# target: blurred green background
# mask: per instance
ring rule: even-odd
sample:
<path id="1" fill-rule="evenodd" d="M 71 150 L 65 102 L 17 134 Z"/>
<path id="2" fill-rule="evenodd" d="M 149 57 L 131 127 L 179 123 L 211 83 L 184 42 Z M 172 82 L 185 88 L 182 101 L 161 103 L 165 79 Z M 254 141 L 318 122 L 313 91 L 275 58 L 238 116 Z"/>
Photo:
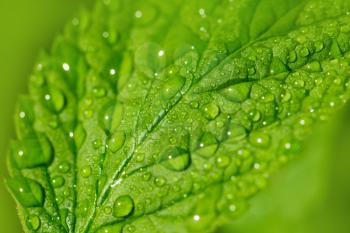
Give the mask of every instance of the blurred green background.
<path id="1" fill-rule="evenodd" d="M 221 233 L 299 233 L 343 233 L 350 232 L 350 123 L 350 106 L 330 124 L 318 131 L 308 144 L 309 146 L 304 154 L 298 159 L 273 176 L 267 189 L 263 191 L 251 200 L 251 206 L 245 215 L 231 224 L 224 226 L 217 231 Z M 26 83 L 40 49 L 49 49 L 54 37 L 61 32 L 64 24 L 76 14 L 81 7 L 91 7 L 93 0 L 39 0 L 35 1 L 21 0 L 12 0 L 10 1 L 0 1 L 0 104 L 1 108 L 0 115 L 0 220 L 0 232 L 9 233 L 22 232 L 17 219 L 14 203 L 5 189 L 3 180 L 6 174 L 5 163 L 6 150 L 10 139 L 14 138 L 13 115 L 15 103 L 19 94 L 26 93 Z"/>

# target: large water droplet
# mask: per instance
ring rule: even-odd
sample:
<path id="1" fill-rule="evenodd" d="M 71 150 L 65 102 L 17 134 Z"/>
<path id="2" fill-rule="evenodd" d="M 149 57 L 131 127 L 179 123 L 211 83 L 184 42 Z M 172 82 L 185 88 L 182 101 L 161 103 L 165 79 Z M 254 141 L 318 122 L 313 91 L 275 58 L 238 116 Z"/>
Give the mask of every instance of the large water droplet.
<path id="1" fill-rule="evenodd" d="M 180 92 L 183 87 L 185 83 L 185 79 L 183 77 L 179 76 L 170 76 L 167 81 L 163 84 L 162 89 L 162 97 L 166 100 L 172 98 Z"/>
<path id="2" fill-rule="evenodd" d="M 187 150 L 180 147 L 172 147 L 162 153 L 161 158 L 162 165 L 167 168 L 171 170 L 178 171 L 182 171 L 186 169 L 190 164 L 190 155 L 188 151 Z"/>
<path id="3" fill-rule="evenodd" d="M 133 212 L 134 208 L 134 202 L 132 198 L 128 195 L 124 195 L 119 197 L 118 197 L 114 203 L 113 208 L 113 215 L 117 218 L 127 217 L 128 216 Z"/>
<path id="4" fill-rule="evenodd" d="M 46 137 L 41 135 L 37 137 L 33 135 L 27 138 L 20 142 L 16 142 L 12 144 L 11 149 L 11 153 L 17 164 L 19 168 L 30 168 L 44 165 L 47 166 L 51 164 L 53 157 L 53 151 L 51 145 L 49 141 Z"/>
<path id="5" fill-rule="evenodd" d="M 8 186 L 17 200 L 22 206 L 27 207 L 39 207 L 43 206 L 44 202 L 44 196 L 43 189 L 40 184 L 30 179 L 20 177 L 18 178 L 12 178 L 7 181 Z"/>
<path id="6" fill-rule="evenodd" d="M 126 137 L 125 133 L 121 131 L 114 132 L 110 139 L 109 142 L 108 146 L 111 151 L 115 153 L 116 152 L 124 145 Z"/>
<path id="7" fill-rule="evenodd" d="M 218 142 L 216 138 L 213 134 L 207 132 L 203 134 L 200 139 L 199 142 L 198 148 L 196 152 L 201 156 L 205 158 L 208 158 L 214 155 L 216 152 L 218 148 Z"/>

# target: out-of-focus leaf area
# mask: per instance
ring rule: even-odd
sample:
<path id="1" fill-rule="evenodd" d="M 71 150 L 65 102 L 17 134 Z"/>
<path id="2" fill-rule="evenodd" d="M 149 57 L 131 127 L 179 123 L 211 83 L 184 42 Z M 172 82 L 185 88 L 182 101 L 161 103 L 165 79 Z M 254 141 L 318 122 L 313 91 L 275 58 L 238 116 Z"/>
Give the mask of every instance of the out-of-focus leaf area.
<path id="1" fill-rule="evenodd" d="M 92 7 L 93 0 L 38 0 L 34 1 L 20 0 L 1 0 L 0 3 L 0 232 L 7 233 L 22 232 L 20 223 L 19 223 L 14 202 L 7 191 L 4 184 L 4 177 L 6 173 L 6 166 L 5 159 L 10 138 L 14 138 L 13 115 L 15 111 L 15 104 L 19 95 L 27 92 L 26 88 L 29 75 L 32 71 L 35 62 L 41 49 L 49 49 L 54 38 L 61 33 L 64 25 L 76 15 L 79 10 Z"/>
<path id="2" fill-rule="evenodd" d="M 267 188 L 256 196 L 250 201 L 250 205 L 246 213 L 231 224 L 223 227 L 216 232 L 219 233 L 341 233 L 348 232 L 350 228 L 350 128 L 349 121 L 350 117 L 350 105 L 342 113 L 323 129 L 316 132 L 310 140 L 308 149 L 301 154 L 299 159 L 290 164 L 272 177 L 270 184 Z"/>

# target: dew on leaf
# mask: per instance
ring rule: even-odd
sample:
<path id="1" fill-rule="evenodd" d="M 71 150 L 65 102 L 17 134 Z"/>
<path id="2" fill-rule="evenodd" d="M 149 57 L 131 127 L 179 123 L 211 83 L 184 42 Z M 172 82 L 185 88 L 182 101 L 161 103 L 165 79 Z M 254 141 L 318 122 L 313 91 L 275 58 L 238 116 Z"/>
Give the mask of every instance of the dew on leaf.
<path id="1" fill-rule="evenodd" d="M 233 139 L 238 140 L 243 138 L 246 137 L 247 133 L 247 130 L 242 125 L 234 123 L 230 123 L 230 125 L 228 126 L 226 134 L 229 139 Z"/>
<path id="2" fill-rule="evenodd" d="M 93 87 L 93 91 L 92 89 L 94 96 L 95 96 L 99 98 L 101 98 L 107 95 L 107 90 L 105 88 L 101 87 L 95 87 L 94 89 Z"/>
<path id="3" fill-rule="evenodd" d="M 110 139 L 109 142 L 108 146 L 110 150 L 114 153 L 118 151 L 124 145 L 126 137 L 125 133 L 122 131 L 118 131 L 114 133 L 113 134 Z"/>
<path id="4" fill-rule="evenodd" d="M 259 147 L 266 148 L 270 146 L 270 140 L 271 142 L 270 136 L 264 133 L 252 133 L 249 137 L 249 142 L 254 146 Z"/>
<path id="5" fill-rule="evenodd" d="M 67 173 L 70 169 L 70 167 L 69 163 L 65 162 L 63 162 L 59 164 L 58 168 L 59 172 L 65 174 L 63 173 Z"/>
<path id="6" fill-rule="evenodd" d="M 134 202 L 132 198 L 128 195 L 124 195 L 119 197 L 115 200 L 113 207 L 113 216 L 117 218 L 121 218 L 129 216 L 133 211 L 134 209 Z"/>
<path id="7" fill-rule="evenodd" d="M 61 176 L 56 176 L 58 177 L 54 177 L 51 182 L 53 187 L 56 188 L 62 187 L 64 185 L 65 181 L 65 179 Z"/>
<path id="8" fill-rule="evenodd" d="M 209 158 L 213 156 L 216 152 L 218 148 L 218 142 L 216 138 L 213 134 L 206 132 L 201 137 L 198 144 L 198 148 L 196 152 L 196 153 L 205 158 Z"/>
<path id="9" fill-rule="evenodd" d="M 216 160 L 216 164 L 218 168 L 225 168 L 230 164 L 231 160 L 229 156 L 225 155 L 221 155 L 217 157 Z"/>
<path id="10" fill-rule="evenodd" d="M 179 76 L 172 76 L 168 78 L 168 79 L 163 85 L 161 90 L 161 94 L 164 99 L 167 100 L 171 99 L 172 98 L 180 92 L 183 87 L 185 83 L 185 79 L 183 77 Z"/>
<path id="11" fill-rule="evenodd" d="M 219 93 L 227 99 L 234 102 L 238 102 L 238 103 L 242 102 L 248 98 L 250 93 L 251 87 L 252 86 L 251 83 L 239 83 L 241 84 L 236 84 L 223 89 Z"/>
<path id="12" fill-rule="evenodd" d="M 166 183 L 167 182 L 165 178 L 163 177 L 156 177 L 154 180 L 154 184 L 158 187 L 163 187 Z"/>
<path id="13" fill-rule="evenodd" d="M 81 173 L 82 177 L 87 178 L 91 175 L 92 171 L 91 167 L 88 165 L 86 166 L 85 166 L 81 169 Z"/>
<path id="14" fill-rule="evenodd" d="M 44 202 L 44 198 L 45 198 L 42 186 L 38 183 L 32 180 L 25 178 L 12 178 L 8 180 L 7 181 L 8 187 L 9 187 L 13 194 L 21 205 L 25 207 L 39 207 L 43 206 Z"/>
<path id="15" fill-rule="evenodd" d="M 175 171 L 182 171 L 189 167 L 191 161 L 189 152 L 185 149 L 180 147 L 171 147 L 163 152 L 160 157 L 161 164 L 168 169 Z"/>
<path id="16" fill-rule="evenodd" d="M 261 118 L 261 114 L 259 110 L 253 110 L 249 112 L 249 116 L 252 121 L 254 122 L 258 122 Z"/>
<path id="17" fill-rule="evenodd" d="M 205 105 L 202 107 L 202 110 L 205 116 L 208 120 L 214 120 L 220 113 L 220 108 L 214 103 L 210 103 Z"/>
<path id="18" fill-rule="evenodd" d="M 32 230 L 36 231 L 40 228 L 41 224 L 41 222 L 40 218 L 36 215 L 32 215 L 27 218 L 27 224 L 30 230 Z"/>

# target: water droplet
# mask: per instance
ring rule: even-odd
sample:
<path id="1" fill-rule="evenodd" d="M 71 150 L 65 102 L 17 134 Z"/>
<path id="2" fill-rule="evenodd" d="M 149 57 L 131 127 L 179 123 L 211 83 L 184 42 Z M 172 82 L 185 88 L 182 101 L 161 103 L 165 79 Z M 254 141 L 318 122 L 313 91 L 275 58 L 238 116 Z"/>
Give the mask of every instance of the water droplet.
<path id="1" fill-rule="evenodd" d="M 37 231 L 40 227 L 41 226 L 41 222 L 40 218 L 36 215 L 32 215 L 28 217 L 27 222 L 30 229 L 31 230 Z"/>
<path id="2" fill-rule="evenodd" d="M 299 80 L 301 79 L 297 80 L 294 82 L 294 86 L 297 88 L 301 88 L 305 87 L 305 81 L 303 80 Z"/>
<path id="3" fill-rule="evenodd" d="M 82 177 L 87 178 L 91 175 L 92 171 L 91 167 L 87 165 L 85 166 L 81 169 L 81 173 Z"/>
<path id="4" fill-rule="evenodd" d="M 136 159 L 135 157 L 136 162 L 143 162 L 145 157 L 145 155 L 143 154 L 140 154 L 136 155 Z"/>
<path id="5" fill-rule="evenodd" d="M 44 196 L 43 189 L 40 184 L 30 179 L 25 178 L 21 177 L 17 177 L 19 178 L 11 178 L 7 180 L 7 184 L 17 201 L 24 207 L 42 207 L 44 203 Z"/>
<path id="6" fill-rule="evenodd" d="M 261 115 L 260 111 L 256 110 L 251 110 L 253 111 L 249 112 L 249 117 L 253 122 L 257 122 L 261 120 Z"/>
<path id="7" fill-rule="evenodd" d="M 235 84 L 221 90 L 220 93 L 222 95 L 227 99 L 231 101 L 239 103 L 245 101 L 249 96 L 251 90 L 252 84 L 250 83 L 241 83 L 239 84 Z"/>
<path id="8" fill-rule="evenodd" d="M 94 89 L 93 87 L 93 91 L 92 89 L 94 96 L 95 96 L 99 98 L 105 97 L 107 94 L 107 90 L 105 88 L 101 87 L 95 87 Z"/>
<path id="9" fill-rule="evenodd" d="M 60 176 L 53 178 L 51 182 L 52 182 L 52 186 L 55 188 L 58 188 L 63 186 L 65 182 L 64 178 Z"/>
<path id="10" fill-rule="evenodd" d="M 179 76 L 172 76 L 163 84 L 162 91 L 162 97 L 166 100 L 173 98 L 176 95 L 180 92 L 183 87 L 185 83 L 185 79 L 183 77 Z"/>
<path id="11" fill-rule="evenodd" d="M 11 146 L 11 153 L 17 164 L 19 168 L 30 168 L 44 165 L 45 166 L 50 165 L 53 159 L 53 152 L 52 147 L 49 141 L 45 136 L 41 135 L 40 134 L 37 138 L 34 134 L 33 136 L 20 142 L 14 142 Z"/>
<path id="12" fill-rule="evenodd" d="M 124 226 L 122 233 L 132 233 L 136 231 L 136 227 L 130 224 L 128 224 Z"/>
<path id="13" fill-rule="evenodd" d="M 60 164 L 59 163 L 58 169 L 60 173 L 66 173 L 70 170 L 70 166 L 69 163 L 65 162 L 64 162 Z"/>
<path id="14" fill-rule="evenodd" d="M 149 181 L 151 177 L 152 176 L 150 172 L 147 172 L 142 175 L 142 179 L 145 181 Z"/>
<path id="15" fill-rule="evenodd" d="M 134 209 L 134 202 L 132 198 L 128 195 L 125 195 L 118 197 L 114 203 L 113 208 L 113 216 L 115 216 L 117 218 L 121 218 L 129 216 L 133 211 Z"/>
<path id="16" fill-rule="evenodd" d="M 154 184 L 158 187 L 163 187 L 166 183 L 166 179 L 163 177 L 156 177 L 154 180 Z"/>
<path id="17" fill-rule="evenodd" d="M 112 213 L 113 209 L 109 206 L 105 207 L 104 206 L 103 212 L 107 215 L 113 214 Z"/>
<path id="18" fill-rule="evenodd" d="M 112 125 L 113 116 L 115 108 L 115 107 L 114 103 L 110 103 L 106 105 L 105 105 L 99 114 L 99 123 L 100 127 L 106 131 L 106 133 L 109 133 Z"/>
<path id="19" fill-rule="evenodd" d="M 249 138 L 250 143 L 253 145 L 257 147 L 267 148 L 270 144 L 270 140 L 271 140 L 269 135 L 262 133 L 252 133 Z"/>
<path id="20" fill-rule="evenodd" d="M 208 120 L 213 120 L 220 114 L 220 110 L 218 106 L 214 103 L 210 103 L 205 105 L 202 107 L 202 110 L 205 116 Z"/>
<path id="21" fill-rule="evenodd" d="M 108 145 L 110 150 L 114 153 L 118 151 L 124 145 L 126 138 L 126 137 L 125 133 L 121 131 L 114 132 L 110 139 Z"/>
<path id="22" fill-rule="evenodd" d="M 185 149 L 178 147 L 173 147 L 163 152 L 160 158 L 161 161 L 163 166 L 171 170 L 178 171 L 182 171 L 189 167 L 190 163 L 190 156 L 189 152 Z"/>
<path id="23" fill-rule="evenodd" d="M 227 137 L 228 137 L 235 140 L 238 140 L 243 138 L 246 137 L 247 133 L 246 129 L 241 125 L 234 123 L 230 123 L 229 128 L 228 126 Z"/>
<path id="24" fill-rule="evenodd" d="M 255 67 L 252 67 L 248 68 L 248 75 L 250 75 L 251 76 L 256 74 L 256 70 Z"/>
<path id="25" fill-rule="evenodd" d="M 218 148 L 218 142 L 216 138 L 213 134 L 206 132 L 201 137 L 199 143 L 198 148 L 196 152 L 197 153 L 201 156 L 205 158 L 208 158 L 214 155 L 216 152 Z"/>
<path id="26" fill-rule="evenodd" d="M 229 165 L 231 161 L 230 157 L 229 157 L 225 155 L 221 155 L 219 156 L 218 156 L 216 160 L 216 164 L 218 168 L 225 168 Z"/>
<path id="27" fill-rule="evenodd" d="M 315 42 L 315 51 L 317 52 L 321 52 L 324 48 L 324 43 L 322 41 L 319 41 Z"/>
<path id="28" fill-rule="evenodd" d="M 190 104 L 191 108 L 196 109 L 199 107 L 199 103 L 196 101 L 192 101 Z"/>
<path id="29" fill-rule="evenodd" d="M 62 91 L 61 91 L 57 89 L 51 89 L 50 92 L 50 98 L 47 100 L 51 100 L 52 103 L 56 112 L 61 112 L 65 106 L 66 102 L 66 99 Z"/>

